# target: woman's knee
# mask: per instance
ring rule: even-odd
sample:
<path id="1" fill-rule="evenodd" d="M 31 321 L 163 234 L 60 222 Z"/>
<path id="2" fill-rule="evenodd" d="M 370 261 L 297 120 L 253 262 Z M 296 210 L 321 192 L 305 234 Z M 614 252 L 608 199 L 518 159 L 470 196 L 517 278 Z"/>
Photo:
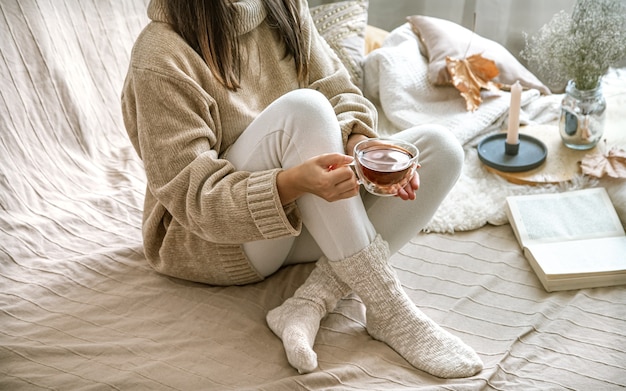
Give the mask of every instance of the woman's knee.
<path id="1" fill-rule="evenodd" d="M 324 110 L 333 110 L 331 105 L 325 95 L 318 91 L 306 88 L 301 88 L 288 92 L 279 99 L 287 101 L 297 107 L 308 108 L 315 111 L 319 109 Z"/>
<path id="2" fill-rule="evenodd" d="M 397 137 L 409 142 L 413 143 L 419 148 L 419 161 L 422 167 L 420 170 L 420 176 L 424 182 L 428 182 L 435 181 L 440 184 L 456 182 L 461 174 L 464 162 L 464 152 L 461 145 L 453 134 L 445 127 L 438 125 L 423 125 L 410 128 L 397 134 Z"/>
<path id="3" fill-rule="evenodd" d="M 297 89 L 286 94 L 281 98 L 289 109 L 291 114 L 299 122 L 300 126 L 317 126 L 325 125 L 324 128 L 333 128 L 334 132 L 338 126 L 337 118 L 333 108 L 328 99 L 320 92 L 310 89 Z"/>
<path id="4" fill-rule="evenodd" d="M 430 131 L 430 135 L 434 140 L 431 141 L 435 146 L 436 155 L 444 155 L 439 157 L 448 163 L 452 168 L 460 169 L 462 167 L 464 159 L 464 151 L 460 143 L 453 133 L 443 126 L 435 126 Z"/>
<path id="5" fill-rule="evenodd" d="M 461 145 L 455 136 L 445 127 L 438 125 L 425 125 L 411 129 L 413 134 L 414 142 L 420 151 L 420 160 L 423 164 L 427 164 L 445 168 L 446 171 L 452 173 L 460 173 L 464 160 L 464 151 Z"/>
<path id="6" fill-rule="evenodd" d="M 326 97 L 320 92 L 310 89 L 299 89 L 290 92 L 284 95 L 279 99 L 282 105 L 281 110 L 286 116 L 286 125 L 284 130 L 289 133 L 293 140 L 298 140 L 299 145 L 314 144 L 318 145 L 326 143 L 327 145 L 325 152 L 330 152 L 335 150 L 340 147 L 342 138 L 337 117 L 332 106 Z"/>

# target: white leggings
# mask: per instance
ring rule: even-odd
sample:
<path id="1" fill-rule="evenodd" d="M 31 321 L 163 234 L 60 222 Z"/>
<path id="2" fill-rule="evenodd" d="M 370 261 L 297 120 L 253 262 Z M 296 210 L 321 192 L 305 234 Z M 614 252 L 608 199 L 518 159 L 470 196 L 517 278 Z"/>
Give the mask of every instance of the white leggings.
<path id="1" fill-rule="evenodd" d="M 396 197 L 379 197 L 362 190 L 360 196 L 333 202 L 328 202 L 312 194 L 306 194 L 296 201 L 301 212 L 304 228 L 299 236 L 244 243 L 244 250 L 250 261 L 261 275 L 268 276 L 286 264 L 316 261 L 324 254 L 331 262 L 343 259 L 367 247 L 378 233 L 388 242 L 392 253 L 398 251 L 427 224 L 444 198 L 457 180 L 463 163 L 463 151 L 459 143 L 449 131 L 443 127 L 430 125 L 411 128 L 392 136 L 415 144 L 420 151 L 419 162 L 420 187 L 414 201 L 404 201 Z M 247 128 L 229 150 L 226 157 L 238 170 L 257 171 L 275 168 L 288 168 L 298 165 L 311 157 L 330 152 L 345 153 L 336 115 L 328 100 L 319 92 L 309 89 L 299 89 L 286 94 L 267 107 Z"/>

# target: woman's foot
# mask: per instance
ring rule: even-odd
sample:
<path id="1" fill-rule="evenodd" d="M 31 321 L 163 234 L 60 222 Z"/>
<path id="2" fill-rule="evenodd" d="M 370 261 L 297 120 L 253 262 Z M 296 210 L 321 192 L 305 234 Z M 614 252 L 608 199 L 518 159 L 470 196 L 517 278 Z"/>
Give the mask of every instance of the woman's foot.
<path id="1" fill-rule="evenodd" d="M 335 276 L 326 259 L 322 257 L 317 263 L 315 268 L 301 287 L 288 299 L 280 306 L 268 312 L 266 319 L 271 330 L 282 340 L 289 363 L 302 374 L 311 372 L 318 367 L 317 356 L 313 349 L 314 342 L 319 328 L 321 319 L 329 312 L 333 310 L 339 300 L 350 292 L 350 288 Z"/>
<path id="2" fill-rule="evenodd" d="M 315 304 L 308 303 L 302 299 L 296 299 L 290 298 L 280 306 L 270 311 L 266 318 L 268 324 L 271 330 L 282 340 L 287 358 L 290 364 L 302 374 L 311 372 L 317 368 L 317 356 L 313 349 L 313 345 L 319 328 L 320 322 L 323 316 Z"/>
<path id="3" fill-rule="evenodd" d="M 374 311 L 368 310 L 367 321 L 367 330 L 372 337 L 386 343 L 415 367 L 436 376 L 444 378 L 455 378 L 472 376 L 482 370 L 483 364 L 474 350 L 459 339 L 442 328 L 416 307 L 406 295 L 402 298 L 395 298 L 386 304 L 390 308 Z"/>
<path id="4" fill-rule="evenodd" d="M 412 365 L 433 375 L 444 378 L 455 378 L 472 376 L 482 370 L 483 366 L 482 362 L 474 350 L 459 339 L 443 329 L 418 309 L 404 291 L 394 271 L 388 264 L 389 252 L 387 243 L 379 235 L 369 246 L 355 255 L 340 261 L 329 263 L 334 270 L 361 298 L 367 307 L 367 329 L 372 337 L 384 342 L 405 358 Z"/>

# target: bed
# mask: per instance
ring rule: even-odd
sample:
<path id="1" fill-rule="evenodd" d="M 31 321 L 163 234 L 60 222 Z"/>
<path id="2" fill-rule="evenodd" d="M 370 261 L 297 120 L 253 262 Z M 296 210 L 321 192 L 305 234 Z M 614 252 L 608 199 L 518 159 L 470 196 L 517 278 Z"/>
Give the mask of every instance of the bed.
<path id="1" fill-rule="evenodd" d="M 546 389 L 609 390 L 626 389 L 626 286 L 547 293 L 529 267 L 498 203 L 482 213 L 476 204 L 454 206 L 454 200 L 467 199 L 467 187 L 478 180 L 473 175 L 480 170 L 482 184 L 497 183 L 502 195 L 523 191 L 559 191 L 554 187 L 532 189 L 509 185 L 483 170 L 472 158 L 476 140 L 494 130 L 506 109 L 500 98 L 483 107 L 494 111 L 482 127 L 458 135 L 468 155 L 465 177 L 425 232 L 419 234 L 391 259 L 408 294 L 428 316 L 473 347 L 484 361 L 485 369 L 471 378 L 444 380 L 415 369 L 386 345 L 374 340 L 366 333 L 364 306 L 357 296 L 346 297 L 323 321 L 315 343 L 320 368 L 303 376 L 288 365 L 281 342 L 266 326 L 265 314 L 291 296 L 312 270 L 312 263 L 287 267 L 261 283 L 238 287 L 214 287 L 165 277 L 154 272 L 146 263 L 141 244 L 141 214 L 145 181 L 143 169 L 126 136 L 121 119 L 119 97 L 132 43 L 146 21 L 146 0 L 3 0 L 0 4 L 0 266 L 0 390 L 136 390 L 515 390 Z M 350 52 L 365 33 L 367 2 L 361 0 L 342 5 L 329 5 L 313 10 L 320 30 L 381 110 L 381 128 L 388 133 L 412 116 L 398 116 L 385 105 L 388 71 L 382 64 L 394 61 L 384 50 L 388 42 L 356 62 Z M 526 109 L 540 119 L 557 100 L 550 98 L 539 107 L 538 92 L 529 91 Z M 395 31 L 396 46 L 411 41 L 408 24 Z M 625 183 L 620 180 L 609 183 L 613 197 L 624 192 Z M 332 23 L 332 14 L 346 12 L 345 24 Z M 468 115 L 464 110 L 448 109 L 460 118 Z M 614 80 L 626 80 L 624 72 L 615 71 Z M 419 56 L 417 39 L 412 55 Z"/>

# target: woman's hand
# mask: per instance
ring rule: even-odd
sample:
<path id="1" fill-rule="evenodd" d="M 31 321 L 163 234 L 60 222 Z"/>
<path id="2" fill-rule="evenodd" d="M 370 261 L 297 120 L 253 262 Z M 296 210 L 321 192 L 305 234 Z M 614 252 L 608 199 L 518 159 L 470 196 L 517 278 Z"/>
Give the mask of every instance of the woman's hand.
<path id="1" fill-rule="evenodd" d="M 330 153 L 314 157 L 297 166 L 281 171 L 277 177 L 277 185 L 282 204 L 285 205 L 296 200 L 305 193 L 310 193 L 320 197 L 330 202 L 352 197 L 358 194 L 359 186 L 355 175 L 351 168 L 347 165 L 353 161 L 353 157 L 337 153 Z"/>

